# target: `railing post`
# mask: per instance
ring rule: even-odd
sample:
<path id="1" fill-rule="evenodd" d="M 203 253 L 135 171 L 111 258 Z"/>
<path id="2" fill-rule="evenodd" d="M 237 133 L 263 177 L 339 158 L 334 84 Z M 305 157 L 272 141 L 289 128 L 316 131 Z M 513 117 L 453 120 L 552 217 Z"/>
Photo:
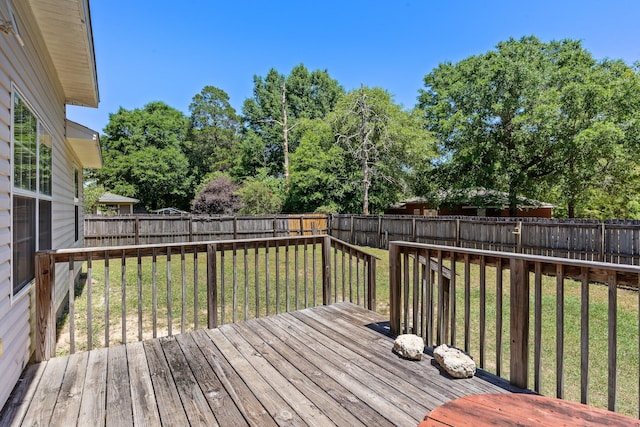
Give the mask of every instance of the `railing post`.
<path id="1" fill-rule="evenodd" d="M 327 235 L 323 238 L 322 249 L 322 263 L 323 275 L 322 279 L 323 289 L 323 304 L 328 306 L 331 302 L 331 237 Z"/>
<path id="2" fill-rule="evenodd" d="M 372 256 L 373 257 L 369 257 L 368 266 L 368 281 L 367 279 L 368 287 L 368 294 L 367 309 L 374 311 L 376 310 L 376 258 Z"/>
<path id="3" fill-rule="evenodd" d="M 54 299 L 55 291 L 55 264 L 50 256 L 45 253 L 36 253 L 36 298 L 35 357 L 36 362 L 49 360 L 55 354 L 56 331 Z"/>
<path id="4" fill-rule="evenodd" d="M 211 329 L 218 327 L 218 315 L 217 292 L 217 246 L 216 242 L 211 244 L 207 245 L 207 306 L 208 328 Z"/>
<path id="5" fill-rule="evenodd" d="M 529 274 L 525 260 L 511 259 L 510 264 L 511 283 L 510 290 L 510 383 L 515 386 L 522 388 L 528 388 L 529 329 Z"/>
<path id="6" fill-rule="evenodd" d="M 400 333 L 401 325 L 401 315 L 400 311 L 401 297 L 400 293 L 401 289 L 401 268 L 400 249 L 398 244 L 390 242 L 389 245 L 389 265 L 390 273 L 389 277 L 390 283 L 390 305 L 389 309 L 390 315 L 390 331 L 392 335 L 397 335 Z"/>

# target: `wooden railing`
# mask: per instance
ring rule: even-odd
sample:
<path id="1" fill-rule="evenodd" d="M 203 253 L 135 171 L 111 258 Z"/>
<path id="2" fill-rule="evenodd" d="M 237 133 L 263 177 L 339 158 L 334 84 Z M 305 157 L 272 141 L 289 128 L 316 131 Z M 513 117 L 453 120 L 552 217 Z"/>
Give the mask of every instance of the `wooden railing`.
<path id="1" fill-rule="evenodd" d="M 58 353 L 85 350 L 207 327 L 214 328 L 221 324 L 339 301 L 349 301 L 375 311 L 375 279 L 376 257 L 331 237 L 317 235 L 296 237 L 172 244 L 126 246 L 45 251 L 37 253 L 36 292 L 36 360 L 46 360 Z M 56 286 L 66 286 L 69 293 L 67 319 L 57 337 L 53 297 Z M 68 283 L 57 283 L 55 270 L 60 268 L 69 269 Z M 79 285 L 75 280 L 79 268 L 86 268 L 86 275 Z"/>
<path id="2" fill-rule="evenodd" d="M 390 272 L 390 324 L 392 333 L 413 333 L 423 336 L 428 347 L 444 344 L 459 346 L 470 354 L 481 367 L 509 379 L 512 384 L 522 387 L 530 387 L 529 376 L 533 375 L 533 389 L 538 392 L 616 410 L 619 403 L 624 403 L 623 413 L 638 415 L 640 332 L 640 302 L 638 290 L 640 267 L 452 247 L 395 241 L 389 244 Z M 624 395 L 624 402 L 618 400 L 619 395 Z M 426 260 L 430 260 L 431 268 L 427 268 Z"/>

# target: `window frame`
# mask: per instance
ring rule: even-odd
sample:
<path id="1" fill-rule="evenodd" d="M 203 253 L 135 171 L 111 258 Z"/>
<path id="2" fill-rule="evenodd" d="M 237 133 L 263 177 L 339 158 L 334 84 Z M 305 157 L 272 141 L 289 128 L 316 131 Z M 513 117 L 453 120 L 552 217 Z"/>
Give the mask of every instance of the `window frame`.
<path id="1" fill-rule="evenodd" d="M 34 270 L 29 279 L 17 285 L 16 240 L 30 233 L 18 233 L 15 214 L 17 199 L 32 200 L 34 205 L 33 218 L 29 218 L 33 223 L 35 231 L 29 239 L 33 239 L 33 247 L 36 251 L 46 249 L 51 249 L 53 226 L 52 222 L 53 192 L 53 135 L 51 129 L 24 95 L 12 81 L 11 90 L 11 110 L 10 114 L 11 126 L 10 138 L 11 142 L 11 187 L 10 202 L 12 220 L 10 238 L 11 256 L 11 268 L 10 285 L 12 302 L 18 299 L 29 292 L 35 280 L 35 259 L 33 265 Z M 36 122 L 35 129 L 35 170 L 35 187 L 31 189 L 20 188 L 16 183 L 15 175 L 16 171 L 16 112 L 17 102 L 20 102 L 33 117 Z M 49 150 L 49 161 L 45 168 L 41 163 L 41 145 L 46 145 Z M 42 185 L 40 171 L 46 169 L 43 179 L 48 178 L 48 185 Z M 48 135 L 48 142 L 41 137 Z M 42 230 L 46 223 L 48 230 Z M 41 239 L 42 235 L 46 235 L 47 239 Z M 23 221 L 25 225 L 30 221 Z M 45 205 L 49 206 L 43 209 Z M 44 248 L 40 246 L 49 246 Z"/>

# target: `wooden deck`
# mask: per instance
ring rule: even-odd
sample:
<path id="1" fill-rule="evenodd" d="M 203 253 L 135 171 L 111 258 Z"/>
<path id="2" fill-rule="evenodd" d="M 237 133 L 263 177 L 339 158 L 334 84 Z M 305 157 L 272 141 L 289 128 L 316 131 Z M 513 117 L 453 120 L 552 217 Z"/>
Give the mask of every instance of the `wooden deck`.
<path id="1" fill-rule="evenodd" d="M 472 379 L 454 380 L 441 372 L 429 356 L 419 362 L 403 360 L 391 352 L 393 339 L 384 334 L 388 324 L 386 317 L 347 303 L 339 303 L 205 330 L 59 357 L 29 367 L 0 415 L 0 425 L 116 425 L 234 425 L 336 425 L 415 426 L 434 408 L 457 397 L 473 394 L 513 391 L 506 382 L 482 372 Z"/>

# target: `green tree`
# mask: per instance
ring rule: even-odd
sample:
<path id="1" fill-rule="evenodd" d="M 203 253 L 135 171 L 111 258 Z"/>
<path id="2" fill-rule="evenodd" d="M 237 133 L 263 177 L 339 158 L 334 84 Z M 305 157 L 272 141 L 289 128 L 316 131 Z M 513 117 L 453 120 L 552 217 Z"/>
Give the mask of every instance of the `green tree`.
<path id="1" fill-rule="evenodd" d="M 217 215 L 230 215 L 235 213 L 242 207 L 240 197 L 236 193 L 240 186 L 233 183 L 229 177 L 221 175 L 216 178 L 207 184 L 201 189 L 193 200 L 191 206 L 192 212 L 196 214 Z"/>
<path id="2" fill-rule="evenodd" d="M 83 201 L 84 213 L 89 214 L 96 213 L 99 199 L 106 191 L 104 186 L 92 182 L 83 188 Z"/>
<path id="3" fill-rule="evenodd" d="M 293 68 L 289 76 L 284 76 L 274 69 L 270 70 L 264 79 L 259 76 L 254 76 L 254 84 L 253 97 L 246 100 L 243 106 L 243 112 L 248 129 L 262 140 L 269 167 L 272 175 L 284 174 L 286 180 L 288 176 L 289 154 L 295 151 L 299 140 L 299 134 L 292 133 L 297 125 L 297 120 L 303 118 L 311 119 L 324 117 L 332 110 L 343 91 L 342 87 L 330 77 L 326 70 L 309 71 L 301 64 Z"/>
<path id="4" fill-rule="evenodd" d="M 268 170 L 263 168 L 259 171 L 257 176 L 246 179 L 236 194 L 240 196 L 242 207 L 239 212 L 242 214 L 258 215 L 265 214 L 275 214 L 280 212 L 283 206 L 284 196 L 284 187 L 282 178 L 276 178 L 268 176 Z"/>
<path id="5" fill-rule="evenodd" d="M 553 172 L 557 166 L 558 140 L 552 137 L 553 124 L 557 118 L 557 92 L 549 89 L 554 66 L 548 54 L 548 46 L 534 37 L 525 37 L 518 41 L 513 39 L 499 43 L 496 50 L 465 59 L 456 64 L 444 63 L 425 76 L 425 88 L 419 95 L 419 107 L 424 110 L 429 127 L 441 141 L 445 162 L 438 169 L 440 180 L 445 187 L 457 189 L 479 186 L 508 192 L 511 214 L 515 215 L 518 194 L 527 194 L 537 181 Z"/>
<path id="6" fill-rule="evenodd" d="M 112 113 L 101 139 L 104 165 L 102 169 L 96 171 L 95 176 L 100 184 L 121 195 L 139 198 L 141 204 L 148 209 L 156 209 L 162 207 L 173 206 L 183 209 L 187 208 L 191 195 L 192 178 L 189 172 L 188 160 L 183 151 L 189 120 L 180 112 L 161 102 L 151 102 L 142 109 L 127 110 L 121 107 L 117 113 Z"/>
<path id="7" fill-rule="evenodd" d="M 336 141 L 344 150 L 352 168 L 350 183 L 357 185 L 362 214 L 368 215 L 373 205 L 375 211 L 381 211 L 397 200 L 400 194 L 408 192 L 408 174 L 413 171 L 418 159 L 428 161 L 433 152 L 431 135 L 423 129 L 424 125 L 419 116 L 402 110 L 392 99 L 389 93 L 382 89 L 362 87 L 349 93 L 341 99 L 336 108 L 333 124 Z"/>
<path id="8" fill-rule="evenodd" d="M 512 216 L 516 210 L 516 196 L 544 197 L 557 196 L 556 202 L 571 216 L 575 216 L 577 207 L 586 206 L 594 190 L 609 179 L 623 179 L 629 165 L 626 144 L 637 137 L 632 125 L 634 112 L 638 109 L 640 93 L 636 74 L 620 61 L 595 61 L 578 41 L 566 40 L 543 43 L 533 36 L 499 43 L 496 50 L 468 58 L 456 64 L 441 64 L 425 78 L 425 89 L 420 92 L 419 103 L 431 128 L 441 140 L 444 156 L 435 173 L 427 173 L 444 187 L 453 190 L 474 187 L 484 187 L 507 192 Z"/>
<path id="9" fill-rule="evenodd" d="M 192 172 L 197 182 L 207 173 L 217 171 L 228 173 L 234 165 L 234 158 L 238 138 L 239 124 L 239 118 L 230 103 L 228 94 L 220 89 L 210 86 L 205 86 L 200 93 L 194 96 L 189 108 L 191 114 L 188 141 L 187 153 Z"/>

